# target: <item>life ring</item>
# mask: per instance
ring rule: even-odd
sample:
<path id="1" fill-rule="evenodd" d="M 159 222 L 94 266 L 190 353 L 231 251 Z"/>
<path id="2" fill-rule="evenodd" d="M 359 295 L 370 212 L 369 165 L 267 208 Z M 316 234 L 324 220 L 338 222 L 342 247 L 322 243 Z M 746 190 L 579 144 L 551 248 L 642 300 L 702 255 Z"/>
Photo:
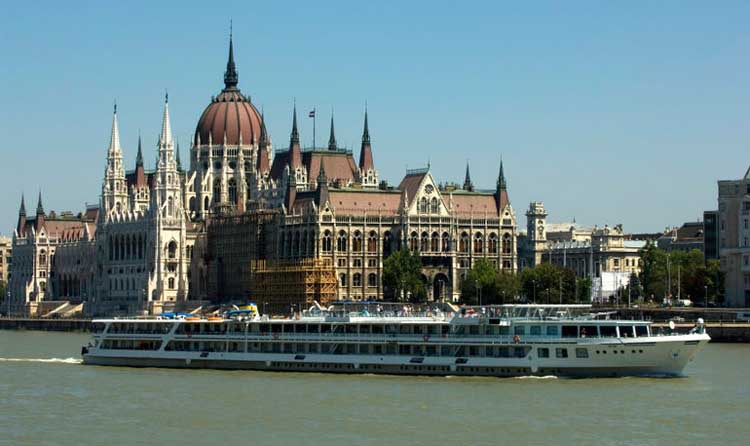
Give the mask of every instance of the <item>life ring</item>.
<path id="1" fill-rule="evenodd" d="M 514 335 L 513 340 L 513 341 L 515 344 L 519 344 L 521 341 L 520 337 L 518 335 Z"/>
<path id="2" fill-rule="evenodd" d="M 423 337 L 423 341 L 426 342 L 428 342 L 430 338 L 430 336 L 428 335 L 424 335 Z"/>

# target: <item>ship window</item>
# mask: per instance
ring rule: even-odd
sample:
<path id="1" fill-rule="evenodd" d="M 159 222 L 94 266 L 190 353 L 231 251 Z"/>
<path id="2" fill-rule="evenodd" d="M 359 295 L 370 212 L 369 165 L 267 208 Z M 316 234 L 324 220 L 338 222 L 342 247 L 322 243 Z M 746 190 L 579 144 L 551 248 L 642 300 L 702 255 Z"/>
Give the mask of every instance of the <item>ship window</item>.
<path id="1" fill-rule="evenodd" d="M 531 326 L 530 328 L 530 332 L 529 334 L 533 336 L 539 336 L 542 334 L 541 331 L 541 326 Z"/>
<path id="2" fill-rule="evenodd" d="M 589 357 L 588 352 L 589 351 L 585 348 L 576 348 L 576 358 L 587 358 Z"/>
<path id="3" fill-rule="evenodd" d="M 611 325 L 604 325 L 599 327 L 600 336 L 603 337 L 616 337 L 616 327 Z"/>
<path id="4" fill-rule="evenodd" d="M 633 326 L 620 326 L 619 329 L 620 337 L 633 337 Z"/>
<path id="5" fill-rule="evenodd" d="M 647 325 L 636 325 L 635 328 L 637 337 L 647 337 L 648 335 Z"/>
<path id="6" fill-rule="evenodd" d="M 514 327 L 514 335 L 524 335 L 525 333 L 525 326 L 521 325 L 518 325 Z"/>
<path id="7" fill-rule="evenodd" d="M 567 358 L 568 356 L 568 352 L 567 348 L 556 348 L 556 357 L 559 358 Z"/>
<path id="8" fill-rule="evenodd" d="M 557 336 L 558 334 L 558 326 L 550 325 L 546 327 L 548 328 L 547 329 L 546 332 L 547 336 Z"/>
<path id="9" fill-rule="evenodd" d="M 562 326 L 562 337 L 565 338 L 577 337 L 578 335 L 578 327 L 576 326 Z"/>
<path id="10" fill-rule="evenodd" d="M 549 356 L 549 349 L 547 348 L 538 348 L 537 351 L 537 356 L 540 358 L 548 358 Z"/>

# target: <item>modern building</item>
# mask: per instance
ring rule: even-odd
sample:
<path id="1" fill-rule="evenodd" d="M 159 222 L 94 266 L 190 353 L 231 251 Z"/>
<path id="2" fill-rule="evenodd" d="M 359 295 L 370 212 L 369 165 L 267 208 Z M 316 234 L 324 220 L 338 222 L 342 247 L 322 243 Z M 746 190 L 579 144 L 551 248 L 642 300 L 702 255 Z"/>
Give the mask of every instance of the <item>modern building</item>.
<path id="1" fill-rule="evenodd" d="M 750 307 L 750 168 L 740 180 L 718 180 L 718 249 L 721 268 L 725 275 L 725 304 L 734 307 Z"/>

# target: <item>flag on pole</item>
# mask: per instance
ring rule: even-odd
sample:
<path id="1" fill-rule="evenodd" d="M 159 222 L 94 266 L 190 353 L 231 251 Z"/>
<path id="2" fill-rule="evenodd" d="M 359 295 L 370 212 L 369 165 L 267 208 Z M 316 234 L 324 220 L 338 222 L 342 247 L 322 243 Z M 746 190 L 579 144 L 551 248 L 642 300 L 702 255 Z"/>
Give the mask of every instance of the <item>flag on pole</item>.
<path id="1" fill-rule="evenodd" d="M 316 113 L 315 109 L 314 109 L 309 112 L 309 116 L 310 118 L 314 118 L 315 117 L 315 113 Z"/>

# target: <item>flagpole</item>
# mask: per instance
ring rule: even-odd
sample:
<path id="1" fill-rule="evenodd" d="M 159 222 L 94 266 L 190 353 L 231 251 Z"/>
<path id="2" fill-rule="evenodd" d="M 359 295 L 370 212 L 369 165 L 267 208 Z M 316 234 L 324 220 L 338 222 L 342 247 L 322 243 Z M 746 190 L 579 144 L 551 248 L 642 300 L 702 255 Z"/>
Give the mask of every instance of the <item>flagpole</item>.
<path id="1" fill-rule="evenodd" d="M 313 131 L 313 151 L 315 150 L 316 134 L 316 110 L 314 107 L 313 112 L 313 122 L 314 126 Z"/>

